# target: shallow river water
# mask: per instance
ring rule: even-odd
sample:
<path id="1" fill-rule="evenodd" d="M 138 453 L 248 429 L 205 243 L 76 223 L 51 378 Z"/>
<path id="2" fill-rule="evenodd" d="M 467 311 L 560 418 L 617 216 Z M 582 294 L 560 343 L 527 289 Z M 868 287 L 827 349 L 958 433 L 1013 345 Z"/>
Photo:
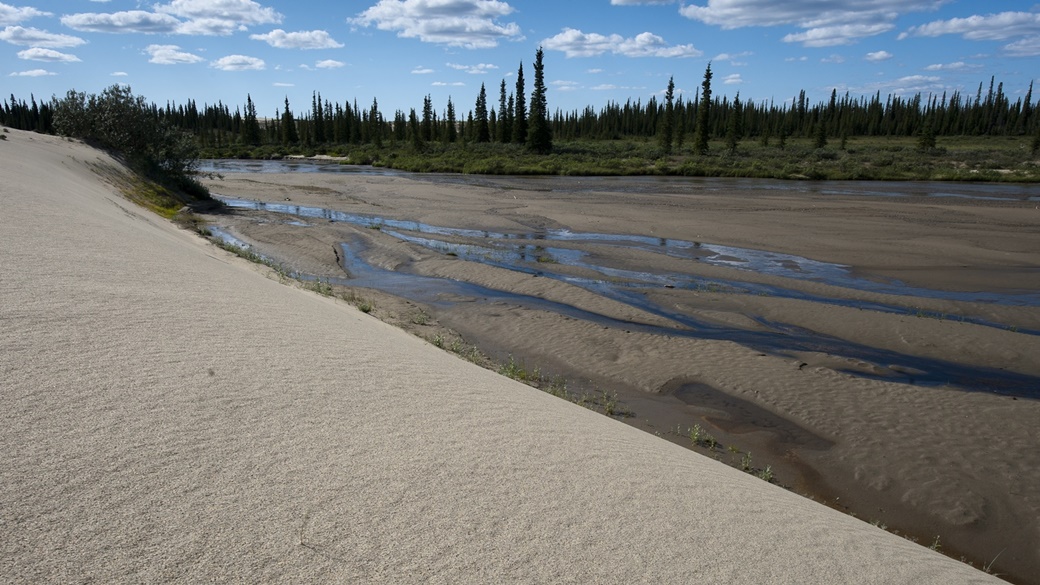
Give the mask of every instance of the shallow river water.
<path id="1" fill-rule="evenodd" d="M 881 282 L 858 277 L 846 266 L 781 253 L 634 234 L 583 233 L 564 230 L 512 233 L 457 228 L 292 204 L 219 197 L 230 208 L 286 215 L 286 223 L 306 230 L 316 220 L 380 229 L 386 235 L 439 253 L 515 271 L 560 280 L 664 318 L 674 323 L 674 327 L 657 327 L 617 320 L 563 304 L 470 283 L 378 268 L 363 261 L 364 245 L 360 238 L 341 243 L 343 267 L 349 277 L 337 280 L 339 284 L 376 289 L 435 307 L 460 296 L 488 302 L 508 302 L 533 309 L 546 310 L 607 326 L 663 335 L 729 340 L 772 354 L 808 351 L 843 356 L 879 365 L 907 382 L 932 385 L 947 384 L 965 389 L 1040 398 L 1040 379 L 1004 371 L 917 357 L 860 345 L 786 324 L 755 319 L 764 330 L 753 331 L 705 321 L 654 302 L 643 292 L 660 287 L 780 297 L 906 315 L 906 306 L 823 296 L 790 288 L 732 279 L 705 278 L 692 273 L 635 271 L 602 265 L 588 249 L 600 246 L 625 247 L 753 273 L 817 282 L 845 289 L 885 294 L 1015 306 L 1040 306 L 1040 292 L 958 292 L 911 287 L 896 281 Z M 370 167 L 276 161 L 214 161 L 209 168 L 216 172 L 338 172 L 402 174 Z M 1021 199 L 1028 192 L 1013 185 L 940 185 L 948 196 Z M 901 196 L 881 189 L 899 189 L 900 185 L 813 183 L 813 189 Z M 498 178 L 451 175 L 421 176 L 427 180 L 485 184 Z M 955 319 L 993 327 L 1007 326 L 964 314 Z M 247 245 L 219 228 L 213 233 L 236 245 Z M 776 188 L 799 188 L 775 180 Z M 923 196 L 922 185 L 914 184 L 915 196 Z M 1021 334 L 1040 335 L 1040 331 L 1020 330 Z M 584 178 L 570 183 L 581 186 L 590 181 Z M 591 276 L 574 276 L 574 267 Z M 643 188 L 643 180 L 624 182 Z M 765 182 L 752 181 L 758 190 Z M 567 245 L 582 244 L 582 250 Z"/>

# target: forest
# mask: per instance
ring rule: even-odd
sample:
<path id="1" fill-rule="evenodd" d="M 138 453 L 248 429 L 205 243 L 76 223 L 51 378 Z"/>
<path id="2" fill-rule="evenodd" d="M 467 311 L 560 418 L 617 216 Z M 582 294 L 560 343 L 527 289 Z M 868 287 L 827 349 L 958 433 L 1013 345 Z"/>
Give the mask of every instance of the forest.
<path id="1" fill-rule="evenodd" d="M 244 104 L 153 103 L 136 97 L 140 109 L 157 124 L 189 134 L 202 158 L 262 158 L 323 154 L 343 157 L 353 163 L 385 165 L 408 170 L 516 174 L 660 174 L 786 178 L 905 179 L 1036 181 L 1040 176 L 1035 158 L 1040 148 L 1040 126 L 1031 83 L 1023 97 L 1012 99 L 995 77 L 979 84 L 975 93 L 853 96 L 832 91 L 829 100 L 810 103 L 804 90 L 787 102 L 741 100 L 740 96 L 712 96 L 710 63 L 695 97 L 675 96 L 673 79 L 660 101 L 656 96 L 570 111 L 549 110 L 540 50 L 534 62 L 534 82 L 528 95 L 522 63 L 512 87 L 501 81 L 495 101 L 483 84 L 465 113 L 450 99 L 440 106 L 424 95 L 421 107 L 386 115 L 375 98 L 361 106 L 355 98 L 337 101 L 314 91 L 308 108 L 295 109 L 288 99 L 265 116 L 247 93 Z M 13 95 L 0 106 L 0 125 L 46 133 L 61 133 L 61 106 L 95 97 L 71 91 L 63 98 L 19 100 Z"/>

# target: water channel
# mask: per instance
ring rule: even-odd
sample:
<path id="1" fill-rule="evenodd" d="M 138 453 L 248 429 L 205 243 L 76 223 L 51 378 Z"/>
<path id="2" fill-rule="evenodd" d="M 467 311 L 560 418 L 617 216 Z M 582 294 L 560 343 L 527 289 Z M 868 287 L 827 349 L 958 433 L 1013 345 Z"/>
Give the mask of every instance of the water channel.
<path id="1" fill-rule="evenodd" d="M 1040 307 L 1040 295 L 1037 291 L 997 292 L 957 292 L 911 287 L 899 282 L 879 282 L 858 277 L 846 266 L 786 254 L 714 244 L 630 234 L 586 233 L 552 229 L 526 233 L 509 233 L 457 228 L 292 204 L 219 197 L 230 208 L 286 215 L 288 223 L 307 230 L 308 221 L 321 220 L 379 229 L 386 235 L 439 253 L 520 272 L 560 280 L 672 321 L 673 327 L 652 326 L 618 320 L 553 301 L 484 287 L 476 284 L 379 268 L 364 262 L 364 241 L 358 237 L 340 244 L 346 277 L 332 282 L 349 286 L 371 288 L 432 306 L 443 306 L 446 298 L 466 297 L 486 302 L 506 302 L 535 309 L 550 311 L 606 326 L 668 336 L 731 340 L 765 353 L 818 352 L 851 358 L 878 365 L 907 383 L 941 385 L 1040 399 L 1040 379 L 1010 372 L 912 356 L 870 347 L 785 324 L 756 319 L 763 330 L 754 331 L 719 325 L 657 305 L 643 292 L 661 287 L 789 298 L 906 315 L 906 306 L 823 296 L 790 288 L 740 280 L 710 279 L 689 273 L 636 271 L 614 268 L 597 263 L 596 255 L 586 252 L 590 245 L 622 247 L 756 273 L 815 282 L 863 292 L 1014 306 Z M 385 174 L 405 174 L 372 167 L 275 161 L 215 161 L 207 168 L 214 172 L 343 172 Z M 935 195 L 1019 200 L 1035 196 L 1019 186 L 935 184 L 944 193 Z M 883 194 L 880 184 L 833 185 L 813 184 L 820 192 Z M 422 176 L 426 180 L 484 184 L 497 178 L 456 175 Z M 556 181 L 552 177 L 548 183 L 562 189 L 586 188 L 589 179 Z M 966 315 L 957 319 L 996 328 L 1006 326 Z M 213 233 L 237 245 L 247 246 L 218 228 Z M 930 190 L 914 183 L 916 196 L 932 196 Z M 776 188 L 797 188 L 776 182 L 768 182 Z M 757 184 L 760 190 L 762 181 L 737 181 L 743 184 Z M 1040 335 L 1040 331 L 1020 330 L 1021 334 Z M 585 249 L 570 248 L 567 244 L 582 244 Z M 861 371 L 849 371 L 853 375 L 870 376 Z M 643 180 L 629 183 L 641 188 Z"/>

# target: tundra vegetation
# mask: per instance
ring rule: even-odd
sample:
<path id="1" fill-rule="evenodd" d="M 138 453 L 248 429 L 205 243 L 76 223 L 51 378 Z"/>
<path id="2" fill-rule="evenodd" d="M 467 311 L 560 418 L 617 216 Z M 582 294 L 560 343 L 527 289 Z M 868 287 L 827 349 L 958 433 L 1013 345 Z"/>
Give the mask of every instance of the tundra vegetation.
<path id="1" fill-rule="evenodd" d="M 242 106 L 167 102 L 164 107 L 133 96 L 128 86 L 113 86 L 96 96 L 76 92 L 42 103 L 11 98 L 0 104 L 0 125 L 90 139 L 124 154 L 138 169 L 194 189 L 189 175 L 197 158 L 278 158 L 290 155 L 341 157 L 345 164 L 369 164 L 411 171 L 489 174 L 588 175 L 657 175 L 799 179 L 945 180 L 1034 182 L 1040 180 L 1040 123 L 1031 85 L 1014 100 L 994 77 L 971 93 L 853 96 L 832 91 L 829 100 L 811 104 L 804 91 L 780 103 L 713 95 L 711 63 L 705 70 L 698 95 L 693 101 L 675 93 L 675 78 L 670 78 L 661 103 L 657 97 L 571 111 L 549 110 L 542 52 L 539 48 L 533 64 L 534 84 L 528 96 L 521 62 L 513 92 L 502 79 L 496 106 L 482 83 L 473 108 L 462 116 L 450 97 L 439 111 L 429 95 L 422 97 L 422 108 L 383 114 L 375 97 L 367 108 L 359 106 L 356 98 L 333 102 L 313 91 L 309 111 L 294 112 L 288 99 L 269 116 L 261 116 L 249 93 Z"/>
<path id="2" fill-rule="evenodd" d="M 310 112 L 293 113 L 288 98 L 272 117 L 260 117 L 251 96 L 232 113 L 227 105 L 166 104 L 164 108 L 133 94 L 128 86 L 112 86 L 95 96 L 73 90 L 48 102 L 18 100 L 14 95 L 0 105 L 0 124 L 26 130 L 60 134 L 90 141 L 123 157 L 140 174 L 126 188 L 163 215 L 171 216 L 186 203 L 208 199 L 208 193 L 194 178 L 199 157 L 271 158 L 289 155 L 336 155 L 353 164 L 376 164 L 405 170 L 493 174 L 656 175 L 820 179 L 1040 181 L 1040 126 L 1031 86 L 1013 102 L 993 77 L 986 92 L 981 82 L 973 97 L 960 94 L 852 97 L 832 91 L 829 101 L 811 105 L 803 90 L 788 103 L 758 102 L 713 95 L 711 64 L 705 69 L 697 99 L 692 102 L 675 93 L 674 77 L 669 79 L 662 104 L 653 96 L 646 102 L 611 103 L 598 110 L 549 113 L 544 76 L 543 53 L 537 51 L 534 64 L 534 88 L 527 99 L 523 63 L 519 65 L 513 94 L 503 79 L 499 87 L 498 110 L 489 106 L 486 86 L 482 83 L 473 109 L 460 120 L 451 98 L 439 115 L 430 96 L 424 96 L 421 111 L 396 112 L 391 122 L 380 110 L 375 97 L 368 108 L 359 108 L 357 100 L 334 103 L 313 92 Z M 329 295 L 329 284 L 317 281 L 310 286 Z M 358 304 L 367 313 L 374 307 L 364 300 Z M 421 313 L 415 323 L 429 318 Z"/>

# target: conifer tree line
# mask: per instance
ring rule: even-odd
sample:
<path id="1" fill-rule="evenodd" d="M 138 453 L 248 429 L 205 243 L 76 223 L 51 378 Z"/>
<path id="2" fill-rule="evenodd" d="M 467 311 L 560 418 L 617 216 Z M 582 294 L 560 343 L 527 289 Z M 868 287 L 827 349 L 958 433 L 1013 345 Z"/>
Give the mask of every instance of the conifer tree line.
<path id="1" fill-rule="evenodd" d="M 487 87 L 482 84 L 472 106 L 461 116 L 451 97 L 438 109 L 430 95 L 423 96 L 421 108 L 385 116 L 374 98 L 370 105 L 360 106 L 357 99 L 334 103 L 315 90 L 308 110 L 294 112 L 288 99 L 272 111 L 261 113 L 248 93 L 244 105 L 232 107 L 221 102 L 199 106 L 192 100 L 182 104 L 148 105 L 152 116 L 163 124 L 189 132 L 201 148 L 272 147 L 317 149 L 339 145 L 410 145 L 419 150 L 432 143 L 508 143 L 524 145 L 535 153 L 551 153 L 554 139 L 581 140 L 652 139 L 667 153 L 683 146 L 690 135 L 694 153 L 707 153 L 709 139 L 725 139 L 727 148 L 735 149 L 739 140 L 753 138 L 782 147 L 787 138 L 807 138 L 824 147 L 828 140 L 858 136 L 916 136 L 933 145 L 936 136 L 1031 136 L 1040 133 L 1032 83 L 1023 97 L 1012 100 L 993 77 L 972 95 L 956 92 L 937 94 L 850 96 L 833 90 L 828 100 L 810 104 L 804 90 L 785 102 L 741 100 L 739 92 L 733 97 L 712 95 L 710 62 L 705 72 L 699 94 L 692 100 L 676 94 L 674 78 L 670 79 L 662 100 L 612 102 L 597 110 L 590 105 L 582 110 L 549 112 L 542 49 L 538 48 L 533 66 L 534 84 L 528 95 L 522 62 L 512 92 L 504 79 L 498 87 L 498 98 L 489 100 Z M 54 132 L 54 110 L 61 101 L 55 97 L 49 102 L 19 100 L 13 95 L 0 105 L 0 125 L 46 133 Z"/>

